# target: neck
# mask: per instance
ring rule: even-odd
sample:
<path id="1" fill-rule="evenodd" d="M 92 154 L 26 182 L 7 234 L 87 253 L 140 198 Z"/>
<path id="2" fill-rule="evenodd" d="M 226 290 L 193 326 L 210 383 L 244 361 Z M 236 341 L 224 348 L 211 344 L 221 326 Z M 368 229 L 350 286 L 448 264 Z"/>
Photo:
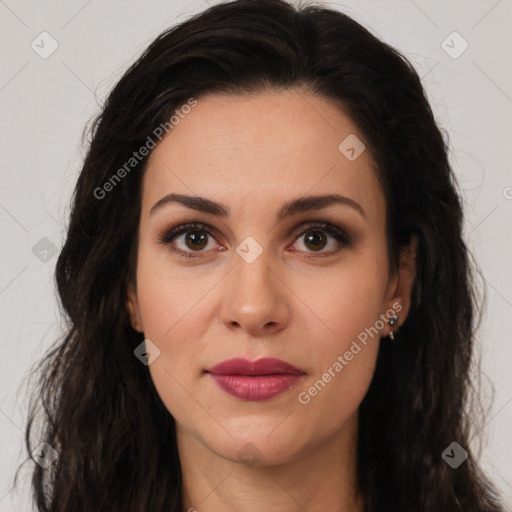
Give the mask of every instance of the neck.
<path id="1" fill-rule="evenodd" d="M 321 445 L 309 447 L 308 452 L 279 465 L 265 465 L 264 460 L 253 466 L 219 456 L 211 450 L 189 432 L 177 425 L 177 437 L 183 480 L 182 487 L 184 508 L 182 512 L 237 512 L 241 510 L 245 512 L 301 512 L 307 511 L 316 512 L 327 510 L 334 512 L 363 512 L 362 497 L 357 495 L 355 478 L 357 435 L 357 413 L 347 421 L 342 429 Z"/>

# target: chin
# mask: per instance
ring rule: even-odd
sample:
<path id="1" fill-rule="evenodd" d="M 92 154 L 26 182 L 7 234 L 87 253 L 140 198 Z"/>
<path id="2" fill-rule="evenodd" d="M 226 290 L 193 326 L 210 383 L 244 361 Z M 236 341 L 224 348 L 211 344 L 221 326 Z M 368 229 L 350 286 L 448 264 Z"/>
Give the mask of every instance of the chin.
<path id="1" fill-rule="evenodd" d="M 277 432 L 281 426 L 276 427 L 274 422 L 270 428 L 249 428 L 231 436 L 227 433 L 221 438 L 217 437 L 210 439 L 209 436 L 203 439 L 204 444 L 221 457 L 231 461 L 244 464 L 249 467 L 260 466 L 271 466 L 284 464 L 298 460 L 303 456 L 307 446 L 306 439 L 294 437 L 289 428 L 282 428 L 281 433 Z"/>

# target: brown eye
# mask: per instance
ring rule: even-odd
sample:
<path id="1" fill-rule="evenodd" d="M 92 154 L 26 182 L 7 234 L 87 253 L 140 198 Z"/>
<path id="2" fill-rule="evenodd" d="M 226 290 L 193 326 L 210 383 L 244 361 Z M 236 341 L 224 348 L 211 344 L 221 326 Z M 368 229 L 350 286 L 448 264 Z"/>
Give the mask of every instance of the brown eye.
<path id="1" fill-rule="evenodd" d="M 208 239 L 208 235 L 203 231 L 197 230 L 195 231 L 188 231 L 185 237 L 184 241 L 187 247 L 193 250 L 202 250 L 207 245 Z"/>
<path id="2" fill-rule="evenodd" d="M 297 234 L 295 240 L 300 241 L 305 248 L 304 250 L 299 247 L 296 251 L 305 252 L 308 257 L 327 256 L 335 254 L 343 247 L 348 247 L 351 243 L 351 237 L 342 229 L 329 223 L 321 222 L 315 222 L 307 225 L 306 228 Z M 331 249 L 324 250 L 330 243 Z"/>
<path id="3" fill-rule="evenodd" d="M 323 249 L 327 244 L 327 239 L 324 234 L 320 231 L 311 231 L 307 233 L 304 239 L 304 242 L 307 247 L 315 251 Z"/>
<path id="4" fill-rule="evenodd" d="M 165 232 L 158 237 L 159 243 L 168 246 L 171 251 L 181 257 L 188 258 L 201 258 L 203 252 L 208 252 L 204 250 L 208 245 L 209 239 L 216 241 L 209 228 L 199 223 L 180 225 Z M 219 245 L 212 244 L 214 248 Z"/>

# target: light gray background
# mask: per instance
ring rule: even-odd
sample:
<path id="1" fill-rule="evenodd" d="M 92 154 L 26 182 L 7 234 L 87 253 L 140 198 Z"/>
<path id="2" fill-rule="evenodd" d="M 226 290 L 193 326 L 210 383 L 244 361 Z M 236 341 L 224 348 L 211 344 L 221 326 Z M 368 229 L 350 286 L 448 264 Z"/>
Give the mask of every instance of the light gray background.
<path id="1" fill-rule="evenodd" d="M 0 222 L 2 237 L 2 263 L 0 267 L 1 340 L 0 381 L 0 512 L 31 510 L 28 495 L 28 471 L 23 472 L 19 491 L 11 490 L 14 471 L 25 456 L 23 444 L 27 397 L 22 381 L 30 366 L 59 335 L 61 326 L 52 278 L 57 255 L 44 262 L 32 252 L 34 245 L 45 236 L 59 249 L 63 240 L 71 195 L 83 155 L 81 144 L 82 131 L 121 74 L 162 30 L 208 7 L 207 1 L 129 1 L 69 0 L 65 2 L 0 0 L 0 66 L 1 152 Z M 512 346 L 510 333 L 512 312 L 512 273 L 511 212 L 512 208 L 511 139 L 512 88 L 511 83 L 511 38 L 512 0 L 474 1 L 379 0 L 352 2 L 323 2 L 347 13 L 409 57 L 422 77 L 438 120 L 449 134 L 452 161 L 464 195 L 466 210 L 465 234 L 486 279 L 488 305 L 480 333 L 484 396 L 489 399 L 494 385 L 494 399 L 485 427 L 475 436 L 472 444 L 483 443 L 481 461 L 508 501 L 512 504 Z M 455 30 L 470 44 L 467 50 L 454 60 L 440 45 Z M 59 43 L 56 51 L 44 60 L 30 45 L 45 30 Z M 461 49 L 462 40 L 447 39 L 453 53 Z"/>

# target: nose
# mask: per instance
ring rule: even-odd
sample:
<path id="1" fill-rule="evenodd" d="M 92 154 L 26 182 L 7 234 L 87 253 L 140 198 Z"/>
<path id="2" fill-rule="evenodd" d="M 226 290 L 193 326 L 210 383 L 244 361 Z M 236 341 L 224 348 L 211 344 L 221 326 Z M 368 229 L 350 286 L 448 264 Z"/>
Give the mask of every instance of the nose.
<path id="1" fill-rule="evenodd" d="M 256 336 L 269 335 L 284 329 L 289 323 L 290 310 L 288 298 L 290 293 L 279 270 L 278 265 L 271 262 L 267 256 L 268 251 L 263 250 L 259 257 L 250 263 L 237 256 L 233 269 L 226 277 L 221 313 L 223 322 L 229 329 L 241 331 Z"/>

